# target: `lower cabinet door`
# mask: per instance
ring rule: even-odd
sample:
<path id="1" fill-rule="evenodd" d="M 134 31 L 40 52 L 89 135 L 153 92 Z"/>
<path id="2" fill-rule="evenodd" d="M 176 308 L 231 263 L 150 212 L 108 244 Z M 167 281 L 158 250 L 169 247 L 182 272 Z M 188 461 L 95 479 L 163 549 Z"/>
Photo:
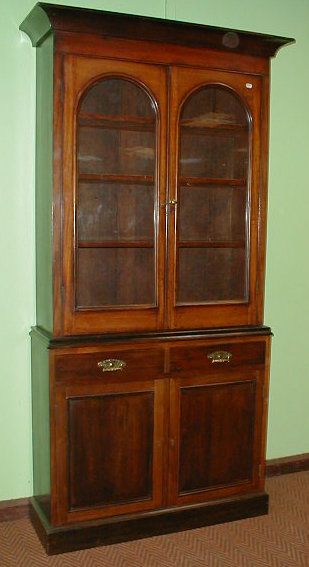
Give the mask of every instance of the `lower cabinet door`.
<path id="1" fill-rule="evenodd" d="M 55 517 L 58 524 L 144 510 L 160 506 L 162 498 L 163 405 L 164 383 L 161 379 L 141 382 L 90 386 L 82 385 L 59 387 L 56 396 L 57 411 L 56 428 L 56 455 L 55 478 L 58 495 Z"/>
<path id="2" fill-rule="evenodd" d="M 257 489 L 263 483 L 260 477 L 263 446 L 262 432 L 263 400 L 262 392 L 263 374 L 258 371 L 252 371 L 242 375 L 238 373 L 207 378 L 180 378 L 171 380 L 170 464 L 169 477 L 169 496 L 170 504 L 177 504 L 202 501 Z"/>

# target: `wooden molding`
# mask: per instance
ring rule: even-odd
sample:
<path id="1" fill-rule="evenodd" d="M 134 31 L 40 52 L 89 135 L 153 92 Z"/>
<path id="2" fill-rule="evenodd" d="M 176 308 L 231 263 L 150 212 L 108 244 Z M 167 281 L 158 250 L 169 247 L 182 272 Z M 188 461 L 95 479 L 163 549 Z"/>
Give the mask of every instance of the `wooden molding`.
<path id="1" fill-rule="evenodd" d="M 28 518 L 30 511 L 30 498 L 23 498 L 19 499 L 0 501 L 0 522 L 7 521 L 11 521 L 19 519 Z"/>
<path id="2" fill-rule="evenodd" d="M 267 514 L 268 510 L 268 495 L 263 492 L 236 496 L 224 500 L 212 500 L 201 505 L 159 510 L 154 515 L 152 511 L 139 516 L 133 514 L 91 521 L 85 521 L 73 524 L 61 525 L 54 528 L 50 525 L 35 499 L 31 499 L 30 515 L 32 524 L 35 529 L 40 540 L 48 555 L 54 555 L 102 545 L 108 545 L 118 543 L 187 530 Z"/>
<path id="3" fill-rule="evenodd" d="M 266 476 L 269 477 L 298 472 L 309 470 L 309 453 L 302 454 L 286 457 L 281 458 L 273 459 L 266 461 Z"/>
<path id="4" fill-rule="evenodd" d="M 286 457 L 268 460 L 266 462 L 266 477 L 270 477 L 299 472 L 309 470 L 309 453 L 302 454 Z M 7 521 L 11 521 L 19 519 L 28 518 L 30 514 L 30 498 L 21 498 L 12 500 L 0 501 L 0 522 Z"/>
<path id="5" fill-rule="evenodd" d="M 40 45 L 50 33 L 65 32 L 96 34 L 107 38 L 116 37 L 137 38 L 150 41 L 163 42 L 206 47 L 215 49 L 245 53 L 266 57 L 273 56 L 281 46 L 294 42 L 295 39 L 238 30 L 234 30 L 184 22 L 126 14 L 116 13 L 108 11 L 61 6 L 45 3 L 37 4 L 22 23 L 20 29 L 28 34 L 34 47 Z"/>

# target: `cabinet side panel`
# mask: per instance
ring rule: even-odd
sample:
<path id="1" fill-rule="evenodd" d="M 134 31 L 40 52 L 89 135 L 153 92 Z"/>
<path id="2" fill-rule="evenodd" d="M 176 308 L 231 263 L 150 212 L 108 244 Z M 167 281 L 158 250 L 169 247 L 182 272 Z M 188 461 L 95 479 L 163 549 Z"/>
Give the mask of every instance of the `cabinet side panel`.
<path id="1" fill-rule="evenodd" d="M 53 325 L 52 286 L 52 153 L 53 97 L 53 40 L 51 36 L 37 49 L 37 84 L 36 117 L 36 249 L 37 311 L 37 324 L 47 330 L 52 331 Z"/>
<path id="2" fill-rule="evenodd" d="M 33 466 L 34 488 L 34 495 L 40 499 L 49 495 L 50 491 L 50 439 L 49 416 L 49 361 L 47 345 L 32 332 L 31 347 L 32 381 L 32 406 L 33 450 Z"/>

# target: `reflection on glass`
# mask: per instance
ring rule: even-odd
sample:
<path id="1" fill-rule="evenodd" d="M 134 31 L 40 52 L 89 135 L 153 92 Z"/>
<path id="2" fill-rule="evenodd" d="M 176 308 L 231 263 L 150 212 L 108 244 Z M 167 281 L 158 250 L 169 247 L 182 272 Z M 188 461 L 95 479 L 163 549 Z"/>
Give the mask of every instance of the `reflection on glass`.
<path id="1" fill-rule="evenodd" d="M 147 93 L 133 82 L 120 78 L 106 78 L 97 82 L 84 94 L 79 109 L 77 121 L 77 145 L 78 193 L 76 217 L 77 235 L 77 287 L 76 302 L 78 307 L 87 307 L 141 305 L 152 305 L 156 304 L 155 291 L 155 232 L 154 228 L 156 141 L 156 113 L 154 104 Z"/>
<path id="2" fill-rule="evenodd" d="M 180 143 L 179 162 L 177 264 L 177 303 L 203 303 L 221 301 L 245 301 L 247 296 L 248 251 L 248 178 L 250 121 L 246 110 L 237 95 L 231 90 L 221 86 L 211 85 L 202 88 L 192 94 L 185 103 L 182 109 L 179 128 Z"/>

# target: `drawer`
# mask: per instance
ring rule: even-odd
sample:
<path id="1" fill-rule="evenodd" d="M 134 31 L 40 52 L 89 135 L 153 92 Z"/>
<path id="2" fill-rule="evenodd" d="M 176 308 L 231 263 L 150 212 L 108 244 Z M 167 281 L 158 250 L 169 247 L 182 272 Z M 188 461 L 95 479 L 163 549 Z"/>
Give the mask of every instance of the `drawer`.
<path id="1" fill-rule="evenodd" d="M 179 373 L 187 371 L 196 373 L 224 371 L 234 367 L 250 365 L 260 365 L 265 363 L 265 342 L 260 341 L 254 342 L 211 344 L 207 343 L 196 345 L 171 347 L 170 352 L 170 362 L 169 369 L 171 373 Z"/>
<path id="2" fill-rule="evenodd" d="M 113 349 L 99 350 L 98 352 L 56 355 L 55 360 L 55 375 L 56 381 L 64 382 L 82 379 L 82 380 L 91 379 L 102 380 L 107 382 L 143 379 L 153 378 L 163 374 L 164 366 L 164 349 L 115 349 L 113 345 Z"/>

